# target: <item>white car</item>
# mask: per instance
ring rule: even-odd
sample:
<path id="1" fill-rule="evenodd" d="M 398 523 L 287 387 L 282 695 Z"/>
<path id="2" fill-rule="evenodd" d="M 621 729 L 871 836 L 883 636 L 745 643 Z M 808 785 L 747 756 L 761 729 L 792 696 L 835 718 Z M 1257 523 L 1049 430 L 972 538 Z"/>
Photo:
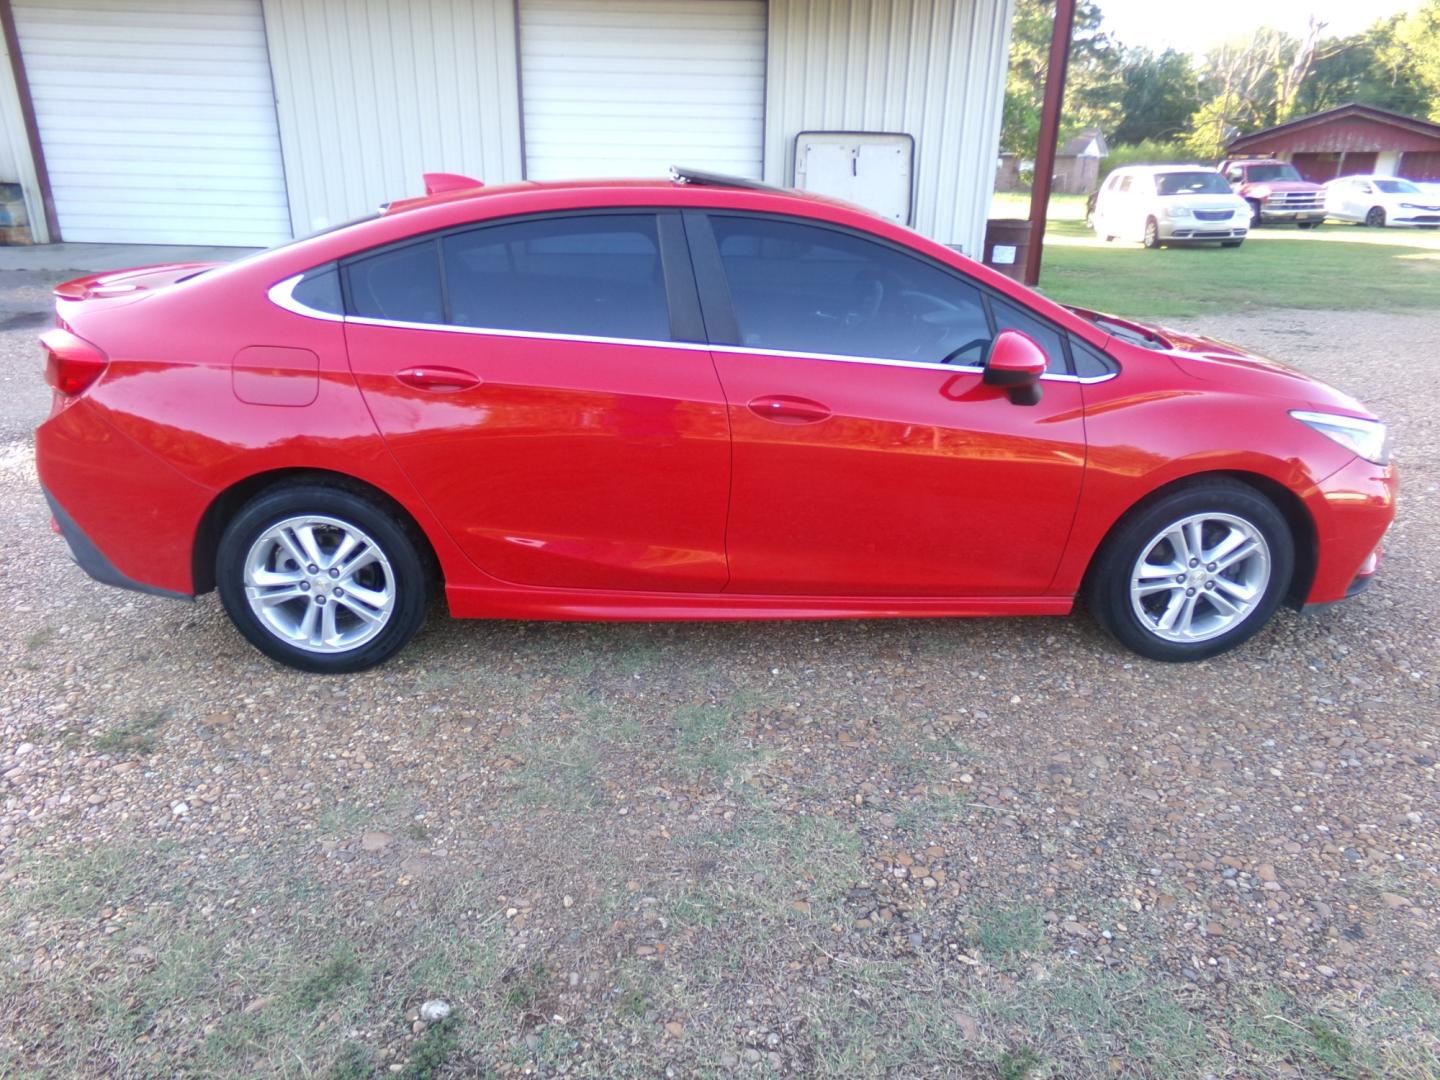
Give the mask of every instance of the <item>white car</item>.
<path id="1" fill-rule="evenodd" d="M 1388 176 L 1359 175 L 1335 179 L 1323 185 L 1327 217 L 1343 221 L 1359 222 L 1372 227 L 1399 226 L 1440 227 L 1440 195 L 1426 190 L 1409 180 Z"/>
<path id="2" fill-rule="evenodd" d="M 1251 209 L 1244 199 L 1234 194 L 1219 170 L 1201 165 L 1122 166 L 1111 173 L 1097 195 L 1090 221 L 1096 232 L 1107 241 L 1118 238 L 1141 241 L 1148 248 L 1181 244 L 1218 241 L 1222 247 L 1240 247 L 1250 227 Z"/>

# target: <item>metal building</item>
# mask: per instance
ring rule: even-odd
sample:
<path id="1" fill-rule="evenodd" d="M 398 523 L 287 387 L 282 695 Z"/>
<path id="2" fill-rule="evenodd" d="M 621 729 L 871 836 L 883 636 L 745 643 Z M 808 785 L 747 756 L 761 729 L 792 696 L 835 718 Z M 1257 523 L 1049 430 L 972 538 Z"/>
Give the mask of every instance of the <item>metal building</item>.
<path id="1" fill-rule="evenodd" d="M 0 0 L 12 78 L 0 73 L 0 178 L 21 184 L 37 240 L 49 231 L 68 241 L 259 245 L 306 233 L 371 210 L 385 200 L 418 193 L 422 171 L 456 171 L 491 183 L 576 176 L 657 175 L 680 164 L 817 189 L 867 203 L 941 241 L 979 252 L 992 185 L 1008 52 L 1011 0 Z"/>

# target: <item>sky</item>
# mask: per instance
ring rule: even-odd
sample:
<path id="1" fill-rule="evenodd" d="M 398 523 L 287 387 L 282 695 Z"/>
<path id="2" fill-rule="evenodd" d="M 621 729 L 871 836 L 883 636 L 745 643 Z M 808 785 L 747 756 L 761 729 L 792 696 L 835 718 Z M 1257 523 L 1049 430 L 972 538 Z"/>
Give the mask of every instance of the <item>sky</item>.
<path id="1" fill-rule="evenodd" d="M 1160 0 L 1098 0 L 1105 19 L 1105 30 L 1128 46 L 1142 46 L 1154 49 L 1174 48 L 1186 52 L 1202 52 L 1211 46 L 1239 37 L 1265 25 L 1302 34 L 1312 13 L 1328 24 L 1324 34 L 1342 36 L 1362 29 L 1382 17 L 1417 6 L 1416 0 L 1232 0 L 1207 0 L 1202 6 L 1178 5 Z"/>

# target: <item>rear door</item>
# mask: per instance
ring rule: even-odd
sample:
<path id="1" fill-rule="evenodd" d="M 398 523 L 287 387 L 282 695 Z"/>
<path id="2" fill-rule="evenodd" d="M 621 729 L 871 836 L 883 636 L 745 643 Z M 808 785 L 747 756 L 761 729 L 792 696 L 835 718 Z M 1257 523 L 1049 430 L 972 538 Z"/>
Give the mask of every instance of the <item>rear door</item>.
<path id="1" fill-rule="evenodd" d="M 1067 372 L 1065 344 L 1055 330 L 1016 306 L 996 303 L 962 275 L 885 242 L 823 223 L 768 215 L 697 211 L 686 218 L 733 435 L 733 478 L 727 539 L 732 593 L 853 596 L 1032 596 L 1047 590 L 1068 536 L 1086 462 L 1081 387 Z M 1046 381 L 1040 404 L 1020 407 L 981 379 L 993 334 L 1007 326 L 1028 332 L 1049 353 L 1056 377 Z"/>
<path id="2" fill-rule="evenodd" d="M 411 241 L 349 260 L 344 266 L 350 362 L 384 438 L 423 497 L 476 565 L 506 581 L 540 586 L 651 591 L 721 591 L 727 580 L 723 531 L 731 468 L 726 404 L 703 336 L 678 213 L 627 210 L 508 219 Z"/>

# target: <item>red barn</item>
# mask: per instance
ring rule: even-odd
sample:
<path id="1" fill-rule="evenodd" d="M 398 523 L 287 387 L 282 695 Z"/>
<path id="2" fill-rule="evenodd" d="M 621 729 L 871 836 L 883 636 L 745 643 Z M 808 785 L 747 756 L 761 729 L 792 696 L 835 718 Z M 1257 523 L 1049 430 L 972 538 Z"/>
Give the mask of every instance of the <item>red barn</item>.
<path id="1" fill-rule="evenodd" d="M 1353 102 L 1233 139 L 1227 146 L 1227 157 L 1272 156 L 1292 162 L 1304 178 L 1319 184 L 1343 175 L 1368 174 L 1393 175 L 1421 181 L 1440 181 L 1440 124 Z"/>

